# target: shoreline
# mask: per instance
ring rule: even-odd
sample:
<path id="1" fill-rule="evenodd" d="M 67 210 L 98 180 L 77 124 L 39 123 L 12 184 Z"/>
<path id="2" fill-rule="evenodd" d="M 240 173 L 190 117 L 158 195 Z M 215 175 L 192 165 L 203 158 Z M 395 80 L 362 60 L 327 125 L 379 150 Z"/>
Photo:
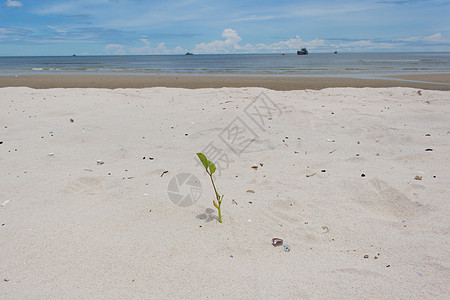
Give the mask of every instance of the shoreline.
<path id="1" fill-rule="evenodd" d="M 338 88 L 345 87 L 362 88 L 366 87 L 375 88 L 404 87 L 435 90 L 450 91 L 450 74 L 421 74 L 387 75 L 377 78 L 327 77 L 259 76 L 187 75 L 157 75 L 87 74 L 34 74 L 30 75 L 0 76 L 0 88 L 7 87 L 26 87 L 38 89 L 61 88 L 104 88 L 108 89 L 127 88 L 143 88 L 160 87 L 193 89 L 230 87 L 234 88 L 251 87 L 258 87 L 281 91 L 312 89 L 317 90 L 328 88 Z"/>

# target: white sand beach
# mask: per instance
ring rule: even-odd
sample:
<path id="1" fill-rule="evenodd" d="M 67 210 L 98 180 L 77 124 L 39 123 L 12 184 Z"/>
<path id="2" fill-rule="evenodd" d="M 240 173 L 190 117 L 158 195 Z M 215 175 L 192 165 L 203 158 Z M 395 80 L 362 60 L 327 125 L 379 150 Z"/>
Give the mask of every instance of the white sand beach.
<path id="1" fill-rule="evenodd" d="M 176 88 L 110 89 L 34 89 L 23 87 L 0 88 L 0 299 L 267 299 L 445 299 L 450 297 L 450 171 L 450 92 L 412 88 L 331 88 L 319 90 L 276 91 L 262 88 L 207 88 L 195 90 Z M 200 196 L 192 206 L 182 207 L 173 203 L 168 194 L 169 182 L 183 172 L 200 179 L 201 192 L 183 184 L 178 194 Z M 217 222 L 217 211 L 212 204 L 214 193 L 208 176 L 196 157 L 197 152 L 204 152 L 218 167 L 215 180 L 219 192 L 225 195 L 222 206 L 223 223 Z M 291 250 L 272 246 L 272 238 L 282 238 Z"/>

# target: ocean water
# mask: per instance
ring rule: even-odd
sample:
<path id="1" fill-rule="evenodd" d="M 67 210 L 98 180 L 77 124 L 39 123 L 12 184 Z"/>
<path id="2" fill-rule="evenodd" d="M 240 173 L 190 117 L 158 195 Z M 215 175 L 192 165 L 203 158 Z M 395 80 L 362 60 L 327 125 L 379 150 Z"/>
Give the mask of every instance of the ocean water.
<path id="1" fill-rule="evenodd" d="M 89 56 L 27 57 L 0 57 L 0 75 L 41 74 L 139 74 L 170 75 L 184 75 L 188 74 L 205 75 L 255 75 L 288 76 L 343 76 L 360 77 L 417 73 L 450 73 L 450 53 L 356 53 L 320 54 L 310 53 L 309 55 L 301 56 L 294 54 L 240 54 L 218 55 L 172 55 L 138 56 Z"/>

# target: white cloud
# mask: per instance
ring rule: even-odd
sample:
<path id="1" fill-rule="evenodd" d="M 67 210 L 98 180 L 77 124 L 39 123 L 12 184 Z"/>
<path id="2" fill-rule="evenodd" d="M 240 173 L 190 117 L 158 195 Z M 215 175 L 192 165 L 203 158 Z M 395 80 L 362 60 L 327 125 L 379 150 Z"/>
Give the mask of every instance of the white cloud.
<path id="1" fill-rule="evenodd" d="M 405 42 L 417 42 L 436 43 L 448 43 L 449 41 L 443 37 L 441 33 L 437 33 L 429 36 L 416 36 L 402 39 L 398 39 L 398 41 Z"/>
<path id="2" fill-rule="evenodd" d="M 240 36 L 239 36 L 235 30 L 231 29 L 225 29 L 222 34 L 223 37 L 227 39 L 225 40 L 228 41 L 231 43 L 237 43 L 242 40 Z"/>
<path id="3" fill-rule="evenodd" d="M 74 12 L 78 13 L 79 10 L 77 8 L 73 2 L 70 2 L 66 3 L 58 3 L 54 5 L 50 6 L 44 6 L 39 8 L 34 12 L 39 15 L 56 14 L 62 14 L 70 12 Z"/>
<path id="4" fill-rule="evenodd" d="M 104 49 L 105 54 L 112 55 L 126 55 L 126 51 L 123 46 L 124 45 L 118 44 L 108 44 Z"/>
<path id="5" fill-rule="evenodd" d="M 329 49 L 335 49 L 340 51 L 349 52 L 365 52 L 369 51 L 388 50 L 394 50 L 399 45 L 395 43 L 381 42 L 376 42 L 369 40 L 358 40 L 356 41 L 346 42 L 342 42 L 335 44 L 329 44 L 327 45 Z"/>
<path id="6" fill-rule="evenodd" d="M 411 37 L 402 39 L 398 39 L 398 41 L 412 42 L 416 42 L 422 40 L 422 37 L 414 36 L 415 37 Z"/>
<path id="7" fill-rule="evenodd" d="M 140 41 L 145 45 L 140 47 L 132 47 L 130 48 L 120 44 L 110 44 L 106 46 L 103 50 L 104 54 L 111 55 L 124 55 L 128 54 L 135 55 L 151 55 L 156 54 L 154 55 L 169 54 L 183 54 L 188 50 L 181 48 L 183 47 L 178 46 L 173 49 L 169 49 L 163 42 L 158 43 L 154 48 L 151 44 L 146 38 L 141 38 Z"/>
<path id="8" fill-rule="evenodd" d="M 235 30 L 229 28 L 223 31 L 222 36 L 226 40 L 217 40 L 207 43 L 201 43 L 196 45 L 194 49 L 194 53 L 234 53 L 242 51 L 249 47 L 248 44 L 242 48 L 238 43 L 242 40 Z M 251 49 L 246 49 L 249 50 Z"/>
<path id="9" fill-rule="evenodd" d="M 48 25 L 47 27 L 57 32 L 59 34 L 64 35 L 68 34 L 66 33 L 68 32 L 62 29 L 60 29 L 54 26 Z"/>
<path id="10" fill-rule="evenodd" d="M 259 43 L 254 45 L 248 43 L 244 45 L 240 45 L 239 43 L 242 39 L 234 29 L 225 29 L 221 35 L 226 39 L 222 40 L 217 40 L 207 43 L 201 43 L 196 45 L 193 51 L 195 53 L 201 54 L 212 53 L 273 53 L 294 52 L 304 47 L 308 47 L 310 49 L 317 49 L 325 46 L 325 41 L 320 39 L 316 39 L 309 41 L 304 41 L 298 36 L 285 41 L 281 41 L 270 44 Z"/>
<path id="11" fill-rule="evenodd" d="M 235 30 L 228 28 L 222 32 L 223 40 L 215 40 L 198 44 L 191 50 L 195 54 L 221 54 L 244 53 L 294 53 L 298 50 L 305 47 L 312 53 L 320 53 L 337 51 L 343 52 L 391 51 L 410 43 L 438 43 L 443 43 L 445 40 L 442 35 L 438 33 L 425 37 L 413 37 L 390 41 L 378 41 L 369 39 L 353 40 L 338 39 L 330 40 L 317 38 L 312 40 L 304 40 L 298 36 L 269 44 L 262 43 L 250 44 L 251 43 L 242 44 L 242 39 Z M 188 50 L 178 46 L 172 48 L 168 48 L 165 43 L 161 42 L 153 45 L 148 39 L 148 36 L 142 35 L 139 41 L 143 44 L 139 47 L 127 47 L 120 44 L 110 44 L 104 48 L 104 53 L 109 54 L 122 55 L 126 54 L 141 55 L 164 54 L 184 54 Z M 52 29 L 57 30 L 56 28 L 51 27 Z"/>
<path id="12" fill-rule="evenodd" d="M 152 47 L 150 42 L 146 39 L 142 38 L 139 40 L 145 44 L 145 46 L 133 48 L 129 49 L 130 53 L 134 55 L 142 55 L 161 54 L 172 54 L 173 52 L 165 46 L 165 43 L 161 42 L 156 47 Z"/>
<path id="13" fill-rule="evenodd" d="M 424 37 L 423 40 L 426 42 L 437 42 L 441 41 L 442 37 L 442 34 L 440 33 L 435 33 L 437 34 L 432 34 L 434 35 Z"/>
<path id="14" fill-rule="evenodd" d="M 257 49 L 263 52 L 276 52 L 274 53 L 283 52 L 290 52 L 299 50 L 302 48 L 306 47 L 310 49 L 317 49 L 321 47 L 325 46 L 325 41 L 321 39 L 316 39 L 309 41 L 303 41 L 298 35 L 296 38 L 292 38 L 288 40 L 278 42 L 267 45 L 262 43 L 255 45 Z"/>
<path id="15" fill-rule="evenodd" d="M 9 7 L 21 7 L 24 5 L 19 1 L 7 0 L 6 2 L 6 6 Z"/>
<path id="16" fill-rule="evenodd" d="M 371 39 L 350 40 L 342 39 L 334 39 L 330 40 L 317 38 L 312 40 L 304 40 L 297 36 L 294 38 L 283 40 L 269 44 L 261 43 L 240 45 L 242 39 L 234 29 L 225 29 L 222 34 L 223 40 L 216 40 L 209 42 L 204 42 L 196 45 L 193 50 L 194 54 L 202 54 L 241 53 L 293 53 L 300 49 L 306 47 L 312 53 L 322 53 L 338 51 L 341 52 L 357 52 L 380 51 L 391 51 L 400 49 L 409 43 L 416 43 L 419 45 L 438 43 L 443 45 L 450 42 L 439 33 L 424 37 L 412 37 L 389 41 L 379 41 Z"/>
<path id="17" fill-rule="evenodd" d="M 106 9 L 111 2 L 110 0 L 98 0 L 94 1 L 90 0 L 68 0 L 64 1 L 52 1 L 56 3 L 44 3 L 38 8 L 33 12 L 39 15 L 58 14 L 88 14 L 100 12 L 97 10 L 93 10 L 92 6 L 93 7 L 100 7 L 102 11 L 110 12 Z M 124 11 L 120 11 L 120 13 L 124 13 Z"/>

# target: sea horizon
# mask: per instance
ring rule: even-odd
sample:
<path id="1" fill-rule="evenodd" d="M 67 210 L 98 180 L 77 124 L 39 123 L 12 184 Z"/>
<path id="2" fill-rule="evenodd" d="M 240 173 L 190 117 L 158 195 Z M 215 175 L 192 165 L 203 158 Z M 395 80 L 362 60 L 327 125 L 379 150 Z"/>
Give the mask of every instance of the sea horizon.
<path id="1" fill-rule="evenodd" d="M 112 74 L 135 75 L 203 75 L 278 76 L 344 76 L 360 77 L 391 75 L 399 75 L 415 73 L 450 73 L 450 52 L 372 52 L 350 53 L 311 53 L 307 55 L 298 55 L 294 53 L 234 54 L 196 54 L 192 55 L 178 54 L 138 55 L 91 55 L 43 56 L 0 56 L 0 76 L 34 74 Z"/>
<path id="2" fill-rule="evenodd" d="M 75 53 L 71 54 L 49 55 L 0 55 L 0 58 L 29 57 L 107 57 L 140 56 L 186 56 L 186 53 L 178 53 L 156 54 L 80 54 Z M 413 51 L 409 52 L 401 51 L 379 52 L 342 52 L 336 51 L 336 53 L 332 52 L 313 52 L 309 51 L 308 55 L 327 54 L 450 54 L 450 51 Z M 298 55 L 294 52 L 278 52 L 256 53 L 200 53 L 188 52 L 196 56 L 219 56 L 226 55 L 230 56 L 241 55 Z"/>

